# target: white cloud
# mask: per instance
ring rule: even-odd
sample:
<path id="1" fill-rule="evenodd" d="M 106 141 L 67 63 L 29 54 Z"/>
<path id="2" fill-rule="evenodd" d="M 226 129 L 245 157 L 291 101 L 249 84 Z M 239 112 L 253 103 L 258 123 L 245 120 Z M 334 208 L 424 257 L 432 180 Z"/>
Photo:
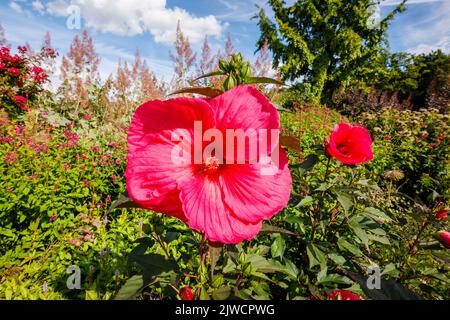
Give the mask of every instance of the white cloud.
<path id="1" fill-rule="evenodd" d="M 66 16 L 67 14 L 67 8 L 70 6 L 64 1 L 66 0 L 56 0 L 54 1 L 49 2 L 46 4 L 47 10 L 47 12 L 53 15 L 60 16 Z"/>
<path id="2" fill-rule="evenodd" d="M 22 8 L 18 3 L 14 2 L 10 2 L 9 5 L 10 8 L 19 13 L 20 13 L 24 12 L 22 10 Z"/>
<path id="3" fill-rule="evenodd" d="M 32 5 L 33 9 L 34 9 L 39 12 L 40 15 L 44 14 L 44 10 L 45 8 L 41 1 L 40 0 L 37 0 L 33 1 Z"/>
<path id="4" fill-rule="evenodd" d="M 409 49 L 408 51 L 415 54 L 423 54 L 438 50 L 439 49 L 443 51 L 444 52 L 450 52 L 450 37 L 443 37 L 437 42 L 432 44 L 428 44 L 422 43 L 418 45 L 415 47 Z"/>
<path id="5" fill-rule="evenodd" d="M 195 16 L 183 9 L 177 7 L 173 8 L 167 8 L 166 0 L 119 0 L 115 1 L 99 0 L 57 0 L 47 3 L 47 11 L 51 14 L 61 16 L 67 16 L 67 6 L 72 5 L 79 6 L 83 18 L 87 26 L 101 31 L 123 36 L 132 36 L 141 34 L 148 32 L 153 35 L 157 43 L 171 44 L 175 39 L 177 21 L 180 21 L 183 33 L 188 36 L 191 43 L 198 43 L 202 41 L 205 35 L 214 36 L 219 38 L 225 26 L 218 21 L 215 16 L 211 15 L 200 17 Z"/>

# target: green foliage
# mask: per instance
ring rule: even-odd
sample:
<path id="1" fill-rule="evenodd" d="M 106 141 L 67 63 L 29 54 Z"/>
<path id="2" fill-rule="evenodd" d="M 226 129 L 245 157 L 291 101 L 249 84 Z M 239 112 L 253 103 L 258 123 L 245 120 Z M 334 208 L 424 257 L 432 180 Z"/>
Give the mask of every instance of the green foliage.
<path id="1" fill-rule="evenodd" d="M 373 75 L 376 67 L 375 61 L 379 56 L 386 40 L 386 32 L 389 22 L 393 19 L 395 14 L 404 10 L 403 2 L 376 26 L 370 25 L 371 13 L 371 7 L 376 5 L 375 1 L 368 0 L 348 1 L 326 0 L 308 0 L 296 1 L 291 7 L 286 7 L 283 1 L 277 0 L 270 0 L 269 3 L 275 15 L 275 22 L 271 21 L 262 8 L 259 13 L 259 24 L 261 35 L 257 45 L 261 48 L 267 40 L 274 59 L 274 67 L 279 67 L 284 79 L 294 81 L 301 78 L 303 82 L 299 86 L 304 91 L 309 92 L 324 100 L 329 100 L 333 92 L 341 85 L 347 86 L 356 82 L 368 83 L 367 78 Z"/>
<path id="2" fill-rule="evenodd" d="M 381 89 L 386 87 L 392 91 L 397 89 L 401 94 L 401 98 L 406 98 L 410 95 L 415 109 L 419 109 L 423 107 L 439 109 L 442 112 L 447 112 L 448 108 L 450 83 L 449 77 L 450 71 L 450 55 L 443 53 L 440 49 L 431 53 L 407 57 L 406 55 L 397 55 L 391 58 L 392 66 L 389 70 L 387 84 L 380 84 Z M 406 60 L 403 64 L 401 58 Z"/>
<path id="3" fill-rule="evenodd" d="M 378 183 L 391 189 L 393 183 L 397 184 L 396 192 L 401 192 L 430 206 L 434 201 L 432 195 L 434 191 L 442 195 L 447 201 L 450 196 L 450 172 L 448 151 L 450 142 L 448 138 L 450 134 L 449 128 L 450 124 L 450 118 L 448 114 L 440 114 L 437 110 L 405 111 L 387 109 L 377 113 L 364 113 L 359 119 L 371 132 L 375 140 L 374 149 L 380 152 L 384 151 L 383 156 L 374 159 L 369 165 L 378 179 Z M 397 179 L 391 170 L 399 170 L 405 178 Z"/>

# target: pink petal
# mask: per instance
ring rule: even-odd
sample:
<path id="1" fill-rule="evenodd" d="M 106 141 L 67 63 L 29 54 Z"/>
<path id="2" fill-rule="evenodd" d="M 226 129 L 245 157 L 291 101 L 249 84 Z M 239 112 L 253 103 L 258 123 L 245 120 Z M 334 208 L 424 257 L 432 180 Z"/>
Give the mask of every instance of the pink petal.
<path id="1" fill-rule="evenodd" d="M 177 182 L 192 174 L 191 166 L 189 162 L 191 157 L 190 152 L 183 152 L 179 158 L 174 158 L 172 154 L 173 149 L 173 145 L 161 143 L 153 143 L 145 150 L 139 151 L 129 154 L 127 168 L 125 173 L 126 181 L 126 187 L 130 197 L 137 203 L 145 208 L 177 217 L 183 220 L 186 220 L 184 216 L 179 198 L 179 192 L 177 188 Z"/>
<path id="2" fill-rule="evenodd" d="M 192 151 L 192 143 L 194 127 L 194 121 L 201 121 L 204 129 L 212 127 L 214 123 L 213 113 L 207 103 L 201 99 L 183 98 L 178 98 L 165 101 L 151 101 L 143 104 L 135 112 L 128 134 L 128 143 L 129 149 L 127 169 L 125 175 L 127 179 L 127 189 L 130 196 L 135 202 L 148 209 L 185 219 L 179 198 L 179 193 L 176 182 L 182 177 L 191 174 Z M 172 141 L 173 135 L 182 129 L 188 136 L 180 142 Z M 177 153 L 175 148 L 180 149 Z"/>
<path id="3" fill-rule="evenodd" d="M 285 151 L 280 148 L 280 160 L 278 164 L 274 163 L 269 157 L 270 162 L 266 165 L 259 164 L 253 165 L 249 164 L 241 165 L 227 165 L 220 177 L 220 184 L 224 194 L 224 201 L 236 215 L 241 220 L 255 223 L 263 219 L 267 220 L 277 213 L 286 206 L 289 200 L 292 186 L 292 180 Z M 263 168 L 267 169 L 269 166 L 273 166 L 274 171 L 261 174 Z"/>
<path id="4" fill-rule="evenodd" d="M 202 99 L 188 98 L 176 98 L 165 101 L 154 100 L 144 103 L 135 111 L 128 133 L 128 144 L 130 153 L 139 150 L 146 149 L 151 141 L 155 136 L 167 143 L 172 143 L 171 138 L 174 131 L 178 129 L 185 129 L 193 133 L 194 125 L 194 121 L 201 121 L 203 130 L 214 127 L 214 114 L 207 102 Z"/>
<path id="5" fill-rule="evenodd" d="M 245 156 L 238 157 L 238 152 L 234 151 L 234 159 L 244 161 L 255 160 L 248 154 L 248 146 L 253 145 L 258 146 L 258 142 L 261 137 L 257 134 L 252 134 L 251 129 L 258 133 L 258 130 L 263 129 L 267 130 L 268 141 L 266 150 L 259 151 L 258 154 L 264 153 L 269 156 L 278 144 L 278 134 L 272 136 L 270 130 L 273 129 L 279 130 L 279 115 L 276 109 L 265 96 L 256 89 L 250 86 L 240 85 L 208 101 L 216 116 L 215 120 L 217 128 L 223 131 L 225 136 L 226 129 L 241 129 L 248 134 L 249 139 L 245 149 Z"/>
<path id="6" fill-rule="evenodd" d="M 203 232 L 209 240 L 224 243 L 238 243 L 244 240 L 249 240 L 256 236 L 261 228 L 261 221 L 254 223 L 249 223 L 239 220 L 224 202 L 217 177 L 209 177 L 205 175 L 195 175 L 195 176 L 180 183 L 180 198 L 183 205 L 183 209 L 188 221 L 189 227 L 198 231 Z"/>

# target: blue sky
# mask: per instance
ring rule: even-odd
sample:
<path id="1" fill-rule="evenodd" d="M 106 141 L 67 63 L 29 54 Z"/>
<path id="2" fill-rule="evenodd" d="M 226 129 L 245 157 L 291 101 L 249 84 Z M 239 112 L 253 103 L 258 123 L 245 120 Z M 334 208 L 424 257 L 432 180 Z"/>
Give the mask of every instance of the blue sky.
<path id="1" fill-rule="evenodd" d="M 102 59 L 101 73 L 104 77 L 116 70 L 118 58 L 132 61 L 135 49 L 139 48 L 143 57 L 147 59 L 151 69 L 158 76 L 170 81 L 173 67 L 168 54 L 174 39 L 176 23 L 180 20 L 183 31 L 189 37 L 195 50 L 199 50 L 206 33 L 209 37 L 214 52 L 223 47 L 229 31 L 233 37 L 235 48 L 243 53 L 249 60 L 254 60 L 255 43 L 259 35 L 256 20 L 249 20 L 257 12 L 256 5 L 265 6 L 266 0 L 117 0 L 113 1 L 101 0 L 1 0 L 0 5 L 0 23 L 4 27 L 7 39 L 14 47 L 27 41 L 34 47 L 39 47 L 45 32 L 50 31 L 54 45 L 61 54 L 65 54 L 74 35 L 81 30 L 71 29 L 66 26 L 69 5 L 76 5 L 81 14 L 81 27 L 88 27 L 93 38 L 96 49 Z M 417 53 L 423 53 L 439 48 L 450 54 L 450 0 L 409 0 L 406 11 L 396 17 L 389 31 L 389 39 L 391 51 L 407 51 Z M 380 8 L 381 16 L 393 9 L 397 0 L 385 0 Z"/>

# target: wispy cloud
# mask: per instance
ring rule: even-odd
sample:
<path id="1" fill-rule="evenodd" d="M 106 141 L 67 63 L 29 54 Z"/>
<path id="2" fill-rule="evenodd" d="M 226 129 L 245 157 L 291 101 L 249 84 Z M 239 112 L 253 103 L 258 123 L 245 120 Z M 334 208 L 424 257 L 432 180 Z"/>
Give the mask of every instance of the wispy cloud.
<path id="1" fill-rule="evenodd" d="M 10 8 L 19 13 L 20 13 L 24 12 L 22 11 L 22 7 L 17 3 L 13 1 L 14 2 L 10 2 L 9 5 Z"/>
<path id="2" fill-rule="evenodd" d="M 254 16 L 258 13 L 258 6 L 269 10 L 266 0 L 257 0 L 239 1 L 219 0 L 218 2 L 226 9 L 224 13 L 217 15 L 217 18 L 221 20 L 234 21 L 241 22 L 248 21 Z"/>

